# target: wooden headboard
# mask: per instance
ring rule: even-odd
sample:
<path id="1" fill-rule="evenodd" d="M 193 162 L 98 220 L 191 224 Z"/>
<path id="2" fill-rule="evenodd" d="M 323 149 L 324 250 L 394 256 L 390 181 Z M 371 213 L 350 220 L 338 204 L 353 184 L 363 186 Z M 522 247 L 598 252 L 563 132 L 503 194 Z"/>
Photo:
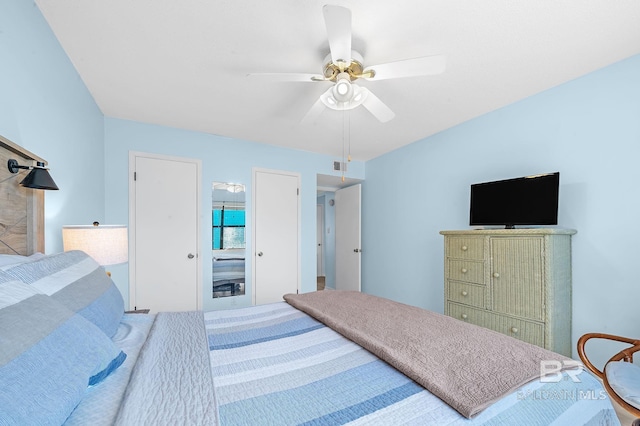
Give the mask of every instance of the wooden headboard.
<path id="1" fill-rule="evenodd" d="M 17 174 L 13 174 L 8 170 L 7 163 L 9 159 L 17 159 L 20 165 L 33 165 L 37 162 L 47 163 L 46 161 L 0 135 L 0 254 L 13 254 L 28 255 L 38 252 L 44 252 L 44 191 L 22 187 L 19 184 L 30 171 L 22 169 Z"/>

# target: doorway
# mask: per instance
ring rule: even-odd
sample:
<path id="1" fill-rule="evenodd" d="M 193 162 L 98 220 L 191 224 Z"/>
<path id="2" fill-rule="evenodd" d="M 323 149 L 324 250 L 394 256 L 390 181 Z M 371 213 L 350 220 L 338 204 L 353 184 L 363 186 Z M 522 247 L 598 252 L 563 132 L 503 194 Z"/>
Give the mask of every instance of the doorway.
<path id="1" fill-rule="evenodd" d="M 330 289 L 336 289 L 336 192 L 340 189 L 362 183 L 361 179 L 346 178 L 343 183 L 341 176 L 317 174 L 317 203 L 323 206 L 324 212 L 323 220 L 324 222 L 322 249 L 323 253 L 323 263 L 324 277 L 319 276 L 318 283 L 324 282 L 325 288 Z M 356 218 L 360 219 L 360 214 L 358 213 Z M 321 240 L 318 236 L 316 243 Z M 317 220 L 321 217 L 317 214 Z M 351 246 L 351 251 L 355 248 Z"/>
<path id="2" fill-rule="evenodd" d="M 129 157 L 130 176 L 129 180 L 130 268 L 130 309 L 149 309 L 153 312 L 198 310 L 202 307 L 200 259 L 198 255 L 199 243 L 200 182 L 201 166 L 200 160 L 136 152 L 130 152 Z"/>

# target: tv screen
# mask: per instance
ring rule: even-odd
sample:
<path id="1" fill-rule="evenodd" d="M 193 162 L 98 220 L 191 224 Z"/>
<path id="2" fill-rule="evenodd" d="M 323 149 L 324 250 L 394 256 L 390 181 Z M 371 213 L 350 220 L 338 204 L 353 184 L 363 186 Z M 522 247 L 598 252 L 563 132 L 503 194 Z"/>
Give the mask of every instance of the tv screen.
<path id="1" fill-rule="evenodd" d="M 557 225 L 559 182 L 559 172 L 551 173 L 490 182 L 479 183 L 471 185 L 470 202 L 470 226 L 504 226 L 511 229 L 517 225 Z"/>

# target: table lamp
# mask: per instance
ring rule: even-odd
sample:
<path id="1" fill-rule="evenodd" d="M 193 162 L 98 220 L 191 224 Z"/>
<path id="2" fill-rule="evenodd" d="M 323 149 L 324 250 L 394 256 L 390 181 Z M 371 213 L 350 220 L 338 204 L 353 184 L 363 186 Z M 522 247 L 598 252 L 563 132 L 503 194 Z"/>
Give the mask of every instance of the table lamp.
<path id="1" fill-rule="evenodd" d="M 113 265 L 128 262 L 128 246 L 127 227 L 124 225 L 101 225 L 96 221 L 92 225 L 68 225 L 62 227 L 63 245 L 64 251 L 76 250 L 80 250 L 86 253 L 102 266 Z M 111 276 L 110 272 L 106 273 Z"/>

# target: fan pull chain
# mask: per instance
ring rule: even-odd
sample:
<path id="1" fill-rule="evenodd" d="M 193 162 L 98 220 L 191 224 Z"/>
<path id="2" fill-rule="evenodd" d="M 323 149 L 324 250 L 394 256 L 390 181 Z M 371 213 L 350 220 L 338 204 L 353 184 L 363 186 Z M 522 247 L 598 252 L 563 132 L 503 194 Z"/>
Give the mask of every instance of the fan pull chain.
<path id="1" fill-rule="evenodd" d="M 348 136 L 346 130 L 346 116 L 347 112 L 343 108 L 343 121 L 342 150 L 342 154 L 341 177 L 341 181 L 344 182 L 345 180 L 345 172 L 344 170 L 346 166 L 345 155 L 345 138 Z"/>
<path id="2" fill-rule="evenodd" d="M 351 154 L 350 150 L 351 146 L 351 133 L 350 128 L 351 130 L 350 119 L 350 111 L 349 109 L 348 118 L 348 154 L 347 161 L 350 162 L 351 162 Z"/>
<path id="3" fill-rule="evenodd" d="M 342 152 L 342 165 L 341 169 L 342 175 L 341 179 L 343 183 L 345 180 L 345 170 L 347 162 L 351 162 L 351 129 L 350 114 L 350 110 L 343 109 L 343 119 Z"/>

